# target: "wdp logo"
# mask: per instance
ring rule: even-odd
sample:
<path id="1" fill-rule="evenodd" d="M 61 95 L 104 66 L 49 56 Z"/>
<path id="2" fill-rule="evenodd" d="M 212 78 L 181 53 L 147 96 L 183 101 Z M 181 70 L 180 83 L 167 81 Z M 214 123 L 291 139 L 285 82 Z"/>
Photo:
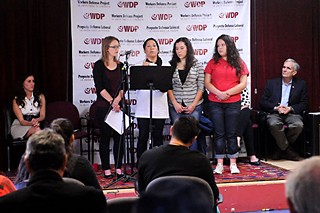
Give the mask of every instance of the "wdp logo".
<path id="1" fill-rule="evenodd" d="M 227 19 L 232 18 L 230 19 L 234 18 L 238 18 L 236 17 L 240 14 L 237 12 L 227 12 L 225 13 L 221 13 L 219 14 L 219 18 L 225 18 Z"/>
<path id="2" fill-rule="evenodd" d="M 138 6 L 138 2 L 134 1 L 129 1 L 127 2 L 122 1 L 118 2 L 117 6 L 120 8 L 136 8 Z"/>
<path id="3" fill-rule="evenodd" d="M 205 1 L 189 1 L 191 2 L 187 2 L 183 5 L 187 8 L 188 8 L 203 7 L 205 5 Z"/>
<path id="4" fill-rule="evenodd" d="M 90 62 L 92 63 L 88 62 L 84 64 L 84 68 L 87 69 L 91 69 L 92 68 L 93 70 L 94 66 L 94 63 Z"/>
<path id="5" fill-rule="evenodd" d="M 89 45 L 97 45 L 102 43 L 102 39 L 100 38 L 87 38 L 84 40 L 84 44 Z"/>
<path id="6" fill-rule="evenodd" d="M 103 13 L 86 13 L 82 16 L 86 19 L 91 19 L 102 20 L 105 16 L 105 14 Z"/>
<path id="7" fill-rule="evenodd" d="M 205 31 L 207 27 L 207 25 L 205 24 L 200 24 L 196 25 L 189 25 L 186 27 L 187 31 Z"/>
<path id="8" fill-rule="evenodd" d="M 239 40 L 239 37 L 238 36 L 235 36 L 231 37 L 235 43 Z"/>
<path id="9" fill-rule="evenodd" d="M 139 26 L 119 26 L 118 29 L 119 32 L 137 32 L 139 28 Z"/>
<path id="10" fill-rule="evenodd" d="M 84 91 L 85 94 L 96 94 L 96 88 L 94 87 L 92 88 L 85 88 Z"/>
<path id="11" fill-rule="evenodd" d="M 153 14 L 151 17 L 152 20 L 170 20 L 171 19 L 173 15 L 171 14 Z"/>
<path id="12" fill-rule="evenodd" d="M 197 55 L 206 55 L 208 51 L 208 49 L 194 49 L 194 54 Z"/>
<path id="13" fill-rule="evenodd" d="M 158 41 L 159 44 L 162 45 L 171 45 L 173 41 L 173 38 L 159 38 Z"/>

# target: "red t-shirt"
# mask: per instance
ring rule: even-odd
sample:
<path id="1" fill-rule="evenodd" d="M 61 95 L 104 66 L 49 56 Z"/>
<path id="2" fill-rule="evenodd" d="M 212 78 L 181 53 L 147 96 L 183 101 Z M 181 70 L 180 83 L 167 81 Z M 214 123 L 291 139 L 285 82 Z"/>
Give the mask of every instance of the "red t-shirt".
<path id="1" fill-rule="evenodd" d="M 207 65 L 204 71 L 206 73 L 211 75 L 211 82 L 217 89 L 221 91 L 225 91 L 239 84 L 240 82 L 240 76 L 236 76 L 236 69 L 230 65 L 227 61 L 222 58 L 220 58 L 216 64 L 213 59 L 210 60 Z M 239 92 L 238 94 L 230 96 L 231 97 L 226 100 L 222 103 L 233 103 L 241 100 L 241 96 Z M 243 60 L 241 60 L 241 69 L 242 67 L 240 74 L 243 75 L 249 75 L 249 72 L 247 67 Z M 221 100 L 217 99 L 215 94 L 214 94 L 210 92 L 208 97 L 210 101 L 215 102 L 222 102 Z"/>

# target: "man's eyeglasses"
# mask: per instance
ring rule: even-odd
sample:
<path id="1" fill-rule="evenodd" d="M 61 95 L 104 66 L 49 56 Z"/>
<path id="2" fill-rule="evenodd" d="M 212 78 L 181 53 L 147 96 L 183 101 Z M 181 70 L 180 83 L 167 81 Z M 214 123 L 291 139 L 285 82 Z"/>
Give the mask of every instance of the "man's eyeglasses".
<path id="1" fill-rule="evenodd" d="M 117 46 L 109 46 L 109 48 L 118 49 L 122 46 L 119 45 Z"/>

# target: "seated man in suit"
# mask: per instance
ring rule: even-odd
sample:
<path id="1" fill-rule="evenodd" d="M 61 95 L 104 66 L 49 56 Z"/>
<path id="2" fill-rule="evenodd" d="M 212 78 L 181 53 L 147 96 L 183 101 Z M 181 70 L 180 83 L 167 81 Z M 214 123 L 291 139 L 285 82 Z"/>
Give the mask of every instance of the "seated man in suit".
<path id="1" fill-rule="evenodd" d="M 320 195 L 320 156 L 315 156 L 308 159 L 304 160 L 288 175 L 285 186 L 286 196 L 291 213 L 311 213 L 320 212 L 320 202 L 318 202 Z"/>
<path id="2" fill-rule="evenodd" d="M 301 114 L 303 111 L 307 109 L 307 87 L 305 81 L 295 77 L 300 67 L 296 61 L 292 59 L 286 59 L 282 68 L 282 78 L 277 78 L 270 80 L 268 80 L 261 100 L 261 109 L 269 113 L 267 116 L 267 123 L 271 133 L 275 139 L 279 149 L 274 153 L 273 158 L 278 159 L 282 158 L 296 161 L 301 159 L 299 155 L 293 150 L 292 145 L 296 140 L 302 131 L 303 129 L 303 122 Z M 283 125 L 289 126 L 285 133 Z"/>
<path id="3" fill-rule="evenodd" d="M 30 212 L 34 213 L 47 212 L 53 213 L 62 212 L 66 213 L 77 212 L 105 212 L 106 206 L 106 201 L 103 192 L 99 189 L 78 184 L 64 182 L 62 178 L 67 161 L 67 157 L 64 140 L 59 134 L 47 129 L 41 130 L 34 134 L 28 139 L 25 158 L 27 168 L 31 174 L 31 178 L 26 187 L 22 189 L 12 192 L 0 198 L 0 206 L 1 212 Z"/>
<path id="4" fill-rule="evenodd" d="M 170 129 L 170 133 L 172 137 L 169 144 L 154 148 L 143 153 L 139 161 L 138 170 L 138 191 L 141 192 L 145 190 L 147 185 L 154 179 L 163 176 L 178 175 L 193 176 L 198 177 L 208 182 L 213 192 L 215 200 L 217 200 L 219 195 L 219 191 L 215 182 L 211 165 L 207 157 L 203 154 L 197 151 L 191 151 L 189 148 L 195 140 L 200 130 L 198 121 L 192 116 L 183 116 L 178 119 Z"/>

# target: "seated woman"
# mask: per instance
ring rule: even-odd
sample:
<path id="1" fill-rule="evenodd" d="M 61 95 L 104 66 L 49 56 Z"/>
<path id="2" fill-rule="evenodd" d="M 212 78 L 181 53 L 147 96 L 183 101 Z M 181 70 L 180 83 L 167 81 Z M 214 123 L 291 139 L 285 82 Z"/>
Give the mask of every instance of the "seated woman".
<path id="1" fill-rule="evenodd" d="M 72 144 L 74 140 L 73 128 L 72 123 L 67 119 L 63 118 L 59 118 L 52 121 L 50 127 L 64 138 L 68 160 L 66 168 L 63 176 L 66 177 L 73 178 L 80 181 L 85 185 L 94 187 L 98 189 L 101 188 L 94 171 L 89 161 L 84 157 L 79 155 L 73 154 L 72 149 Z M 29 173 L 26 169 L 26 165 L 24 161 L 24 155 L 21 159 L 19 167 L 17 176 L 16 177 L 15 184 L 18 189 L 25 187 L 26 183 L 29 178 Z"/>
<path id="2" fill-rule="evenodd" d="M 256 157 L 254 147 L 254 138 L 253 134 L 252 123 L 250 119 L 251 113 L 249 95 L 248 89 L 246 87 L 241 93 L 241 107 L 239 123 L 237 129 L 236 133 L 237 135 L 237 139 L 239 150 L 240 148 L 240 142 L 242 137 L 243 137 L 247 153 L 247 155 L 250 159 L 249 158 L 249 163 L 252 165 L 256 165 L 256 166 L 260 165 L 260 160 Z"/>
<path id="3" fill-rule="evenodd" d="M 12 124 L 11 129 L 11 134 L 14 139 L 21 138 L 27 138 L 40 129 L 40 122 L 45 119 L 45 113 L 46 105 L 45 96 L 36 89 L 35 79 L 33 74 L 28 73 L 22 76 L 21 81 L 18 85 L 18 89 L 15 97 L 13 101 L 13 110 L 16 118 Z"/>

